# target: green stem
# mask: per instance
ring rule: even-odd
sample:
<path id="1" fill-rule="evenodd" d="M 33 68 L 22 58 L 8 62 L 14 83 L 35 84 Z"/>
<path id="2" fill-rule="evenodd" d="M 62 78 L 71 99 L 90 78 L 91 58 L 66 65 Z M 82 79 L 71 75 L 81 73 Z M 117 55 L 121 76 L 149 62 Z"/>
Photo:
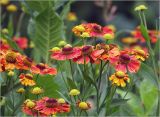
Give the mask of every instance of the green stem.
<path id="1" fill-rule="evenodd" d="M 22 12 L 19 19 L 16 31 L 16 35 L 19 36 L 20 30 L 22 23 L 22 21 L 24 17 L 25 14 L 26 13 Z"/>
<path id="2" fill-rule="evenodd" d="M 73 73 L 72 63 L 71 60 L 69 60 L 71 71 L 72 80 L 75 82 L 74 80 Z"/>
<path id="3" fill-rule="evenodd" d="M 145 25 L 144 24 L 141 14 L 141 11 L 138 12 L 140 18 L 141 24 Z"/>
<path id="4" fill-rule="evenodd" d="M 142 15 L 144 22 L 144 24 L 147 30 L 147 28 L 146 18 L 144 12 L 144 11 L 142 11 Z"/>

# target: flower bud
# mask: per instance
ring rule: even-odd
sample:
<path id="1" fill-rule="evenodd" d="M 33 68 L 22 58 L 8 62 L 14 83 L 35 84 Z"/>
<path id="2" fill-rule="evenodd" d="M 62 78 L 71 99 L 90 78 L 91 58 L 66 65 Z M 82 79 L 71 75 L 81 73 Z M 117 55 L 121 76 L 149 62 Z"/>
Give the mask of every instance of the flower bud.
<path id="1" fill-rule="evenodd" d="M 105 38 L 103 39 L 110 40 L 114 39 L 114 35 L 109 33 L 105 34 L 104 35 L 103 37 Z"/>
<path id="2" fill-rule="evenodd" d="M 63 98 L 59 98 L 58 101 L 58 103 L 63 104 L 65 103 L 65 100 Z"/>
<path id="3" fill-rule="evenodd" d="M 75 96 L 80 94 L 80 91 L 76 89 L 72 89 L 69 93 L 69 95 Z"/>
<path id="4" fill-rule="evenodd" d="M 27 101 L 26 104 L 26 105 L 28 108 L 32 108 L 35 107 L 35 103 L 34 102 L 30 100 L 31 101 Z"/>
<path id="5" fill-rule="evenodd" d="M 31 93 L 37 95 L 43 93 L 43 89 L 40 88 L 40 87 L 36 87 L 32 89 Z"/>
<path id="6" fill-rule="evenodd" d="M 140 5 L 138 6 L 133 10 L 137 11 L 141 11 L 149 9 L 144 5 Z"/>
<path id="7" fill-rule="evenodd" d="M 60 41 L 58 44 L 58 46 L 63 47 L 67 44 L 66 41 Z"/>
<path id="8" fill-rule="evenodd" d="M 17 11 L 17 7 L 15 5 L 11 4 L 7 6 L 7 10 L 10 12 L 16 12 Z"/>
<path id="9" fill-rule="evenodd" d="M 7 5 L 9 2 L 9 0 L 0 0 L 0 5 Z"/>
<path id="10" fill-rule="evenodd" d="M 78 107 L 83 110 L 87 110 L 91 107 L 90 106 L 88 103 L 84 102 L 79 102 Z"/>
<path id="11" fill-rule="evenodd" d="M 58 47 L 54 47 L 50 50 L 48 51 L 55 52 L 60 50 L 60 48 Z"/>
<path id="12" fill-rule="evenodd" d="M 30 48 L 34 48 L 35 46 L 33 42 L 31 41 L 29 45 Z"/>
<path id="13" fill-rule="evenodd" d="M 14 76 L 14 71 L 9 71 L 8 74 L 8 76 Z"/>
<path id="14" fill-rule="evenodd" d="M 16 92 L 21 94 L 25 92 L 25 89 L 23 88 L 19 88 Z"/>
<path id="15" fill-rule="evenodd" d="M 8 34 L 9 33 L 7 28 L 3 28 L 5 29 L 2 29 L 2 33 L 4 34 Z"/>

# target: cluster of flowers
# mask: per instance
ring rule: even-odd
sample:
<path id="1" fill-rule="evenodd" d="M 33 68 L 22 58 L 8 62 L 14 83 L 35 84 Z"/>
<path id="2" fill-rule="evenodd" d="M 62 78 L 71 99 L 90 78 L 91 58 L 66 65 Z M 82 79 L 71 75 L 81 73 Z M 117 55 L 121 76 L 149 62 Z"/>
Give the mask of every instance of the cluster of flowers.
<path id="1" fill-rule="evenodd" d="M 67 113 L 70 112 L 70 104 L 69 104 L 62 98 L 57 99 L 46 97 L 44 97 L 40 99 L 36 101 L 37 100 L 32 100 L 28 99 L 25 101 L 24 102 L 22 106 L 22 111 L 28 115 L 37 116 L 49 116 L 63 113 Z M 78 100 L 76 103 L 77 108 L 81 109 L 82 110 L 87 110 L 91 108 L 90 104 L 87 102 L 82 101 Z M 32 94 L 36 94 L 37 95 L 43 92 L 42 88 L 36 87 L 31 91 Z M 78 96 L 80 93 L 80 91 L 76 89 L 72 89 L 71 91 L 70 89 L 69 95 L 72 96 Z"/>
<path id="2" fill-rule="evenodd" d="M 49 116 L 56 115 L 58 113 L 65 113 L 70 112 L 70 105 L 66 102 L 65 101 L 65 100 L 61 98 L 59 99 L 50 98 L 46 97 L 41 98 L 43 99 L 36 100 L 38 101 L 28 99 L 23 103 L 22 107 L 22 111 L 28 115 L 33 116 Z"/>
<path id="3" fill-rule="evenodd" d="M 130 32 L 131 36 L 129 37 L 124 38 L 123 37 L 122 42 L 126 44 L 131 44 L 132 45 L 138 43 L 142 44 L 146 42 L 145 39 L 142 34 L 139 26 L 137 27 L 136 28 L 136 29 Z M 151 40 L 151 43 L 155 44 L 160 36 L 160 31 L 152 30 L 148 30 L 148 33 Z"/>
<path id="4" fill-rule="evenodd" d="M 92 37 L 99 38 L 97 37 L 101 38 L 108 39 L 113 39 L 114 37 L 114 30 L 115 32 L 114 28 L 110 27 L 112 26 L 107 26 L 103 27 L 95 23 L 87 23 L 85 24 L 81 24 L 77 26 L 75 26 L 72 30 L 75 35 L 79 37 L 85 38 Z"/>
<path id="5" fill-rule="evenodd" d="M 37 64 L 28 57 L 12 49 L 8 44 L 6 40 L 1 40 L 0 45 L 1 43 L 0 60 L 0 72 L 8 71 L 8 75 L 9 75 L 13 76 L 14 74 L 13 70 L 15 69 L 22 70 L 26 70 L 32 72 L 27 74 L 21 73 L 19 77 L 20 79 L 21 84 L 27 86 L 31 86 L 35 85 L 35 81 L 33 79 L 33 75 L 31 74 L 38 74 L 43 75 L 47 74 L 51 75 L 55 75 L 57 74 L 57 70 L 54 68 L 50 67 L 46 64 L 41 63 Z"/>
<path id="6" fill-rule="evenodd" d="M 115 74 L 114 74 L 109 78 L 113 83 L 114 84 L 118 86 L 124 87 L 126 86 L 126 82 L 129 82 L 129 79 L 127 73 L 126 75 L 127 71 L 128 71 L 132 73 L 136 73 L 139 69 L 140 67 L 141 61 L 144 61 L 148 56 L 148 52 L 139 46 L 135 46 L 130 48 L 126 48 L 122 50 L 117 46 L 119 45 L 111 44 L 100 43 L 95 46 L 89 45 L 85 45 L 77 47 L 72 47 L 71 45 L 67 44 L 63 47 L 61 48 L 56 47 L 52 48 L 51 53 L 52 51 L 51 57 L 52 59 L 59 60 L 71 60 L 76 63 L 79 64 L 88 64 L 89 62 L 93 64 L 93 63 L 98 64 L 101 62 L 99 61 L 109 62 L 115 68 L 116 72 Z M 79 32 L 80 30 L 83 26 L 87 29 L 84 30 L 90 31 L 92 31 L 88 34 L 93 37 L 102 36 L 104 33 L 107 26 L 106 26 L 103 31 L 103 27 L 102 30 L 99 30 L 99 28 L 94 28 L 98 30 L 93 30 L 93 28 L 92 26 L 99 26 L 100 25 L 88 23 L 90 24 L 83 24 L 76 26 L 73 28 L 73 32 L 78 36 L 82 36 L 84 32 L 81 29 L 81 32 Z M 111 29 L 109 30 L 111 31 L 108 31 L 104 34 L 110 34 L 114 35 Z M 90 28 L 88 27 L 87 28 L 84 26 L 91 26 Z"/>

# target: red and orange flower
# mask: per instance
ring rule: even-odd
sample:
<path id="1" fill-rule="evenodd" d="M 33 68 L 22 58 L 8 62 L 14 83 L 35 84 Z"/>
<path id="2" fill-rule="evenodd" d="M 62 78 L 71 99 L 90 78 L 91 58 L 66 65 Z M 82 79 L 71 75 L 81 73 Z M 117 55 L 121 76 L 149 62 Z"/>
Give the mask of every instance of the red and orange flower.
<path id="1" fill-rule="evenodd" d="M 33 62 L 29 57 L 21 55 L 20 54 L 17 58 L 17 68 L 20 69 L 25 70 L 29 70 L 31 67 L 33 63 Z"/>
<path id="2" fill-rule="evenodd" d="M 1 63 L 1 67 L 2 71 L 8 70 L 12 70 L 16 68 L 17 68 L 17 57 L 21 54 L 15 51 L 9 50 L 7 51 L 1 51 L 1 55 L 0 59 Z"/>
<path id="3" fill-rule="evenodd" d="M 19 47 L 19 48 L 24 49 L 26 49 L 28 46 L 28 39 L 25 37 L 14 37 L 13 39 L 17 44 Z"/>
<path id="4" fill-rule="evenodd" d="M 141 42 L 142 43 L 146 42 L 146 41 L 142 34 L 139 26 L 135 29 L 135 30 L 130 33 L 133 35 L 134 39 L 135 38 Z M 151 40 L 150 39 L 151 43 L 156 43 L 158 38 L 159 36 L 160 38 L 160 30 L 159 32 L 155 30 L 148 30 L 148 33 Z"/>
<path id="5" fill-rule="evenodd" d="M 114 57 L 113 56 L 111 60 L 110 58 L 110 63 L 114 65 L 116 70 L 118 71 L 122 71 L 126 73 L 127 71 L 127 70 L 132 73 L 135 73 L 139 70 L 140 66 L 140 61 L 138 60 L 137 59 L 134 55 L 131 55 L 127 52 L 129 51 L 121 51 L 119 55 Z"/>
<path id="6" fill-rule="evenodd" d="M 36 105 L 36 101 L 28 99 L 26 100 L 25 101 L 22 106 L 22 111 L 26 114 L 32 116 L 43 116 L 41 117 L 45 116 L 43 117 L 48 116 L 40 112 L 35 109 Z"/>
<path id="7" fill-rule="evenodd" d="M 57 72 L 56 68 L 50 67 L 46 64 L 42 63 L 40 63 L 36 65 L 32 65 L 31 68 L 31 72 L 34 74 L 46 75 L 47 74 L 52 75 L 56 75 L 57 73 Z"/>
<path id="8" fill-rule="evenodd" d="M 51 56 L 52 59 L 59 60 L 69 60 L 77 57 L 81 54 L 80 49 L 81 48 L 76 47 L 72 47 L 72 46 L 68 44 L 66 45 L 61 49 L 57 51 L 54 51 L 52 55 Z"/>
<path id="9" fill-rule="evenodd" d="M 120 51 L 117 45 L 112 44 L 106 45 L 108 44 L 100 43 L 102 44 L 97 44 L 96 47 L 97 50 L 99 50 L 103 49 L 104 51 L 98 58 L 101 60 L 106 61 L 112 59 L 112 57 L 114 57 L 118 55 L 119 55 Z"/>
<path id="10" fill-rule="evenodd" d="M 114 31 L 111 27 L 107 26 L 103 27 L 95 23 L 87 23 L 85 24 L 86 23 L 78 25 L 74 27 L 73 26 L 72 32 L 77 36 L 84 37 L 82 38 L 87 37 L 94 37 L 105 38 L 103 37 L 107 34 L 111 34 L 110 35 L 114 36 Z"/>
<path id="11" fill-rule="evenodd" d="M 110 76 L 109 79 L 111 82 L 112 80 L 112 84 L 123 87 L 125 87 L 127 82 L 128 82 L 129 84 L 130 80 L 127 74 L 121 71 L 117 71 L 117 72 Z"/>
<path id="12" fill-rule="evenodd" d="M 90 45 L 86 45 L 82 47 L 80 51 L 81 52 L 80 56 L 77 57 L 73 59 L 73 61 L 79 64 L 85 64 L 90 63 L 88 62 L 94 63 L 98 58 L 104 51 L 103 49 L 97 50 L 93 48 L 94 47 Z"/>
<path id="13" fill-rule="evenodd" d="M 34 86 L 36 84 L 34 80 L 33 79 L 33 75 L 28 73 L 27 74 L 21 73 L 19 77 L 20 79 L 20 83 L 25 86 Z"/>
<path id="14" fill-rule="evenodd" d="M 48 116 L 53 115 L 57 113 L 63 113 L 71 111 L 70 110 L 70 105 L 66 103 L 60 104 L 59 104 L 57 100 L 53 98 L 43 97 L 45 98 L 40 99 L 42 100 L 37 101 L 37 105 L 36 105 L 35 109 L 44 114 Z"/>

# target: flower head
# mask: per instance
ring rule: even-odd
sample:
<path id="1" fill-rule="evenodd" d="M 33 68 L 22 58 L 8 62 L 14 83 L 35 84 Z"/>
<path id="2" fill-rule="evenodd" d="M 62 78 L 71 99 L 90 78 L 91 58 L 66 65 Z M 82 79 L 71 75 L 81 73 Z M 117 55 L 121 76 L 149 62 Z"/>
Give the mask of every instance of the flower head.
<path id="1" fill-rule="evenodd" d="M 46 75 L 47 74 L 52 75 L 56 75 L 57 73 L 57 72 L 56 68 L 50 67 L 46 64 L 42 63 L 40 63 L 36 65 L 32 65 L 31 68 L 31 72 L 34 74 Z"/>
<path id="2" fill-rule="evenodd" d="M 12 12 L 16 12 L 17 10 L 17 6 L 13 5 L 15 4 L 11 4 L 7 6 L 7 11 Z"/>
<path id="3" fill-rule="evenodd" d="M 68 60 L 78 57 L 81 53 L 81 52 L 79 48 L 73 47 L 72 46 L 67 44 L 67 45 L 64 46 L 60 51 L 56 51 L 52 53 L 51 58 L 57 60 Z"/>
<path id="4" fill-rule="evenodd" d="M 88 45 L 84 45 L 86 46 L 81 47 L 81 54 L 77 57 L 73 59 L 73 61 L 79 64 L 85 64 L 90 63 L 88 62 L 94 63 L 97 59 L 104 51 L 103 49 L 99 50 L 96 50 L 92 47 L 94 46 Z"/>
<path id="5" fill-rule="evenodd" d="M 42 88 L 38 87 L 34 87 L 31 91 L 32 94 L 38 95 L 44 92 L 44 90 Z"/>
<path id="6" fill-rule="evenodd" d="M 45 97 L 37 101 L 37 105 L 36 105 L 35 109 L 42 113 L 44 113 L 44 114 L 49 116 L 54 114 L 59 113 L 69 112 L 70 111 L 70 107 L 67 103 L 59 104 L 56 99 L 52 98 Z"/>
<path id="7" fill-rule="evenodd" d="M 125 87 L 126 86 L 126 82 L 128 82 L 129 84 L 130 80 L 127 74 L 121 71 L 117 71 L 117 72 L 110 76 L 109 78 L 110 82 L 111 80 L 113 85 L 114 84 L 118 86 Z"/>
<path id="8" fill-rule="evenodd" d="M 76 89 L 72 89 L 71 91 L 70 89 L 69 95 L 74 96 L 75 96 L 80 94 L 80 91 Z"/>
<path id="9" fill-rule="evenodd" d="M 144 5 L 140 5 L 138 6 L 133 10 L 137 11 L 141 11 L 149 9 Z"/>
<path id="10" fill-rule="evenodd" d="M 105 61 L 109 60 L 118 55 L 119 55 L 120 51 L 119 53 L 119 49 L 118 46 L 113 44 L 109 44 L 109 45 L 101 43 L 102 44 L 97 44 L 96 46 L 96 50 L 103 50 L 103 53 L 99 56 L 98 57 L 98 61 L 99 59 Z"/>
<path id="11" fill-rule="evenodd" d="M 148 50 L 142 49 L 139 45 L 138 47 L 136 46 L 130 49 L 130 54 L 134 55 L 138 60 L 146 61 L 144 60 L 147 59 L 149 55 L 147 51 Z"/>
<path id="12" fill-rule="evenodd" d="M 25 92 L 25 89 L 23 88 L 19 88 L 16 92 L 21 94 Z"/>
<path id="13" fill-rule="evenodd" d="M 8 76 L 14 76 L 14 71 L 10 70 L 8 73 Z"/>
<path id="14" fill-rule="evenodd" d="M 19 38 L 15 37 L 13 39 L 21 49 L 26 49 L 28 46 L 28 39 L 25 37 L 17 37 Z"/>
<path id="15" fill-rule="evenodd" d="M 45 116 L 47 115 L 40 113 L 42 112 L 39 112 L 35 109 L 36 105 L 36 101 L 28 99 L 26 100 L 25 100 L 22 106 L 22 112 L 23 112 L 28 115 L 33 116 L 37 116 L 37 114 L 40 116 Z"/>
<path id="16" fill-rule="evenodd" d="M 135 73 L 139 70 L 140 66 L 140 61 L 138 60 L 137 59 L 134 55 L 131 55 L 127 52 L 129 51 L 121 51 L 120 54 L 114 57 L 113 56 L 111 60 L 110 58 L 110 63 L 114 65 L 116 70 L 118 71 L 122 71 L 126 73 L 127 71 L 128 68 L 128 71 L 132 72 L 130 73 Z"/>
<path id="17" fill-rule="evenodd" d="M 75 13 L 73 12 L 69 12 L 67 16 L 67 20 L 70 21 L 76 21 L 77 19 L 77 17 Z"/>
<path id="18" fill-rule="evenodd" d="M 77 104 L 78 107 L 83 110 L 87 110 L 91 108 L 90 104 L 86 102 L 84 102 L 78 101 Z"/>
<path id="19" fill-rule="evenodd" d="M 104 39 L 109 40 L 115 39 L 114 38 L 114 37 L 113 33 L 107 33 L 109 34 L 104 34 L 103 38 L 104 36 Z"/>
<path id="20" fill-rule="evenodd" d="M 66 103 L 64 99 L 63 98 L 59 98 L 58 101 L 59 104 L 63 104 Z"/>
<path id="21" fill-rule="evenodd" d="M 1 56 L 0 60 L 1 58 L 1 64 L 3 67 L 4 72 L 6 70 L 12 70 L 16 68 L 17 68 L 17 57 L 21 54 L 15 51 L 9 50 L 7 51 L 2 51 Z"/>
<path id="22" fill-rule="evenodd" d="M 33 61 L 29 58 L 28 57 L 23 55 L 19 55 L 18 57 L 17 55 L 17 69 L 25 70 L 29 70 L 31 67 L 33 63 Z"/>
<path id="23" fill-rule="evenodd" d="M 67 41 L 60 41 L 58 44 L 58 46 L 63 47 L 68 44 L 65 42 Z"/>
<path id="24" fill-rule="evenodd" d="M 35 85 L 35 81 L 33 79 L 33 75 L 31 74 L 25 74 L 21 73 L 19 77 L 20 79 L 21 84 L 25 86 L 34 86 Z"/>
<path id="25" fill-rule="evenodd" d="M 132 37 L 126 37 L 122 39 L 122 42 L 125 44 L 131 45 L 136 44 L 137 40 L 136 38 Z"/>
<path id="26" fill-rule="evenodd" d="M 7 5 L 9 2 L 9 0 L 0 0 L 0 5 Z"/>
<path id="27" fill-rule="evenodd" d="M 3 28 L 1 32 L 4 34 L 8 34 L 9 33 L 7 28 L 4 28 L 4 30 Z"/>

